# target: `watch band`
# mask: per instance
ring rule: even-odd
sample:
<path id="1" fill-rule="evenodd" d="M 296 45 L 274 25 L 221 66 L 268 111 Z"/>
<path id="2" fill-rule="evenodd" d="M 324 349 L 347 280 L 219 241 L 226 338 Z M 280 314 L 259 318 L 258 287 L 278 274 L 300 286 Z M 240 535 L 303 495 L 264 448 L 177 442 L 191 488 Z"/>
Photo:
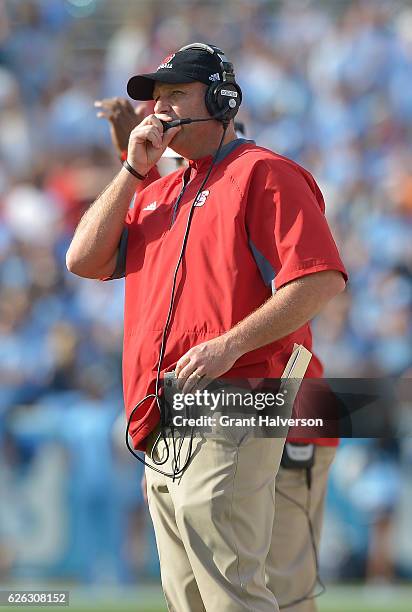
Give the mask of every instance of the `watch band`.
<path id="1" fill-rule="evenodd" d="M 135 170 L 129 163 L 126 158 L 122 163 L 123 167 L 124 167 L 134 176 L 138 179 L 140 180 L 144 180 L 147 178 L 148 174 L 144 175 L 142 175 Z"/>

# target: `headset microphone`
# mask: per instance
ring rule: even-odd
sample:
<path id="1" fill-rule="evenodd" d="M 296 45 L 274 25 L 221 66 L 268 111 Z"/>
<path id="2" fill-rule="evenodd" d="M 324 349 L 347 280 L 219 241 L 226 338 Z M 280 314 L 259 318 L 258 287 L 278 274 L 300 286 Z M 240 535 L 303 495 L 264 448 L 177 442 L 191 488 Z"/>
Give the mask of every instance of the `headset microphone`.
<path id="1" fill-rule="evenodd" d="M 164 132 L 171 128 L 196 122 L 200 122 L 209 121 L 213 120 L 226 114 L 232 107 L 229 100 L 228 107 L 222 110 L 210 117 L 206 118 L 197 118 L 193 119 L 189 118 L 186 118 L 175 120 L 168 122 L 160 119 L 161 123 L 162 123 Z"/>
<path id="2" fill-rule="evenodd" d="M 188 124 L 193 122 L 193 120 L 189 118 L 184 118 L 184 119 L 169 121 L 171 122 L 167 122 L 163 120 L 160 120 L 162 124 L 164 132 L 171 128 L 176 127 L 182 125 Z"/>

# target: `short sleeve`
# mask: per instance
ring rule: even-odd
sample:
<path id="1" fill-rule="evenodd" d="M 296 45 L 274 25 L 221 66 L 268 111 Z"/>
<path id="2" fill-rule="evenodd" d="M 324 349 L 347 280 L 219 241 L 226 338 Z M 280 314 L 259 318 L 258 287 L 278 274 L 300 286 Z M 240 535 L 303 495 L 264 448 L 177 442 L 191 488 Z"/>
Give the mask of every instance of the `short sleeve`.
<path id="1" fill-rule="evenodd" d="M 105 281 L 119 279 L 124 277 L 126 273 L 126 259 L 129 227 L 135 218 L 136 208 L 135 204 L 141 192 L 152 183 L 160 178 L 160 175 L 156 165 L 149 172 L 145 180 L 139 183 L 138 187 L 131 201 L 129 209 L 125 218 L 124 228 L 121 235 L 118 249 L 118 253 L 115 270 L 112 275 L 101 280 Z"/>
<path id="2" fill-rule="evenodd" d="M 325 216 L 325 206 L 321 192 L 314 179 L 309 173 L 287 161 L 281 159 L 272 161 L 262 161 L 253 170 L 246 210 L 246 226 L 250 247 L 265 283 L 275 290 L 287 283 L 308 274 L 328 270 L 335 270 L 341 272 L 346 282 L 347 274 Z"/>

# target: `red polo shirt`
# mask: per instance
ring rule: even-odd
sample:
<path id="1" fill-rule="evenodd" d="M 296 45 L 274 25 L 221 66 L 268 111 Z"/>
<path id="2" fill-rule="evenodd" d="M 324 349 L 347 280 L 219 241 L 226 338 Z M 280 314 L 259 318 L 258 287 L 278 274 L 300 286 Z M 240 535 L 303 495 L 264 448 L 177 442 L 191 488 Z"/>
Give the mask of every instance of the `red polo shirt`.
<path id="1" fill-rule="evenodd" d="M 311 174 L 294 162 L 245 140 L 240 139 L 226 145 L 195 207 L 185 254 L 177 278 L 174 307 L 161 371 L 172 370 L 179 358 L 193 346 L 223 334 L 265 302 L 275 291 L 288 282 L 306 275 L 324 270 L 338 270 L 347 279 L 346 272 L 324 215 L 325 207 L 322 195 Z M 121 251 L 124 255 L 126 280 L 123 367 L 124 396 L 127 416 L 144 396 L 154 392 L 161 337 L 169 306 L 173 274 L 180 252 L 190 206 L 212 161 L 211 157 L 189 162 L 189 167 L 154 181 L 139 194 L 126 219 Z M 230 378 L 280 378 L 295 342 L 312 350 L 312 337 L 309 323 L 277 341 L 243 355 L 224 376 Z M 160 420 L 156 403 L 151 399 L 142 404 L 134 415 L 130 431 L 136 449 L 144 450 L 146 438 Z M 314 354 L 307 372 L 308 377 L 322 376 L 322 365 Z"/>

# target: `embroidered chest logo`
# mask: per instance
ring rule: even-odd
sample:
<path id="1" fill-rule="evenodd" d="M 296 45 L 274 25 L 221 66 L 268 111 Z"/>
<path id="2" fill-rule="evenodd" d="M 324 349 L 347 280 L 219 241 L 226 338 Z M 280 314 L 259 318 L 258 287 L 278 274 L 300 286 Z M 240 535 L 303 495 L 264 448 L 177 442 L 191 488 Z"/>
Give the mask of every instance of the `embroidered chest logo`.
<path id="1" fill-rule="evenodd" d="M 172 68 L 171 60 L 175 57 L 175 54 L 171 54 L 162 60 L 161 64 L 158 66 L 157 70 L 164 69 L 168 69 Z"/>
<path id="2" fill-rule="evenodd" d="M 151 211 L 156 209 L 157 205 L 157 201 L 155 201 L 149 204 L 141 210 L 146 211 Z"/>
<path id="3" fill-rule="evenodd" d="M 195 207 L 199 207 L 203 206 L 206 201 L 206 200 L 209 195 L 210 191 L 208 190 L 203 190 L 198 196 L 194 205 Z"/>

